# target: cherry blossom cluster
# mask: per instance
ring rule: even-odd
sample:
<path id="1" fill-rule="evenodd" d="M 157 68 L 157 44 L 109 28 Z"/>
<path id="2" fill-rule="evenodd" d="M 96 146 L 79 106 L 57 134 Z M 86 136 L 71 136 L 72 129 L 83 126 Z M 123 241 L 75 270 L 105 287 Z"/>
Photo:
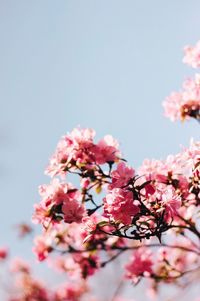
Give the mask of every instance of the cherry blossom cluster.
<path id="1" fill-rule="evenodd" d="M 59 175 L 65 175 L 69 170 L 74 171 L 78 170 L 85 171 L 84 178 L 91 178 L 95 168 L 98 164 L 100 165 L 104 164 L 108 162 L 116 162 L 120 155 L 118 148 L 118 143 L 112 136 L 108 135 L 96 143 L 94 141 L 95 131 L 91 129 L 85 129 L 75 128 L 72 132 L 62 138 L 58 144 L 55 152 L 50 161 L 50 163 L 45 173 L 52 176 Z M 96 169 L 95 172 L 99 172 Z"/>
<path id="2" fill-rule="evenodd" d="M 200 74 L 196 74 L 194 78 L 189 78 L 184 81 L 182 88 L 179 92 L 175 92 L 171 93 L 171 95 L 167 97 L 163 103 L 165 114 L 165 116 L 171 119 L 171 121 L 181 120 L 183 121 L 192 118 L 196 119 L 198 122 L 200 119 Z M 183 62 L 195 68 L 200 68 L 200 40 L 195 47 L 187 46 L 184 48 L 185 54 Z"/>
<path id="3" fill-rule="evenodd" d="M 91 289 L 88 284 L 85 280 L 74 281 L 68 281 L 62 284 L 56 285 L 50 288 L 48 284 L 42 281 L 35 277 L 29 263 L 22 259 L 17 257 L 10 260 L 8 268 L 9 274 L 12 275 L 11 281 L 8 287 L 7 283 L 7 301 L 103 301 L 92 294 Z M 116 295 L 113 297 L 113 301 L 131 301 Z M 6 260 L 7 257 L 3 259 Z"/>
<path id="4" fill-rule="evenodd" d="M 67 273 L 71 278 L 85 279 L 94 274 L 101 268 L 113 261 L 122 254 L 132 252 L 128 264 L 124 265 L 124 279 L 131 279 L 135 284 L 142 278 L 151 279 L 151 285 L 156 291 L 159 283 L 179 283 L 188 273 L 200 267 L 199 257 L 200 253 L 199 246 L 200 233 L 198 227 L 200 196 L 200 143 L 192 141 L 190 147 L 182 150 L 179 154 L 171 155 L 165 160 L 145 160 L 138 171 L 128 165 L 126 161 L 122 156 L 116 140 L 109 136 L 109 143 L 105 138 L 94 144 L 94 130 L 77 128 L 63 138 L 59 143 L 46 171 L 53 178 L 50 184 L 40 186 L 39 191 L 41 198 L 40 203 L 35 205 L 33 221 L 42 225 L 43 229 L 41 235 L 35 238 L 34 251 L 39 261 L 50 260 L 55 268 Z M 67 181 L 73 176 L 77 176 L 79 180 L 76 186 Z"/>
<path id="5" fill-rule="evenodd" d="M 171 119 L 171 121 L 181 120 L 183 121 L 186 119 L 194 118 L 198 120 L 200 119 L 200 74 L 196 74 L 194 79 L 190 78 L 188 79 L 183 83 L 183 87 L 181 91 L 171 93 L 171 95 L 167 97 L 163 103 L 164 108 L 165 112 L 165 116 Z"/>
<path id="6" fill-rule="evenodd" d="M 132 280 L 134 283 L 138 283 L 142 277 L 144 278 L 151 279 L 151 285 L 154 290 L 158 291 L 158 286 L 161 282 L 166 283 L 170 283 L 180 285 L 182 282 L 182 277 L 191 271 L 196 271 L 196 267 L 199 266 L 199 257 L 200 253 L 197 246 L 191 241 L 187 238 L 181 239 L 174 239 L 173 243 L 167 244 L 162 244 L 158 249 L 156 244 L 147 245 L 139 248 L 135 251 L 131 255 L 129 263 L 125 267 L 125 277 Z M 184 279 L 185 282 L 188 279 Z"/>
<path id="7" fill-rule="evenodd" d="M 124 159 L 119 157 L 119 150 L 112 145 L 107 145 L 109 161 L 105 161 L 107 156 L 104 147 L 104 160 L 99 163 L 94 156 L 93 149 L 96 149 L 96 145 L 92 142 L 88 143 L 88 136 L 82 134 L 94 132 L 88 129 L 75 129 L 72 133 L 76 132 L 79 143 L 79 149 L 75 141 L 76 146 L 71 146 L 76 154 L 87 153 L 87 158 L 80 163 L 79 156 L 76 163 L 75 159 L 69 159 L 66 164 L 57 162 L 55 166 L 55 156 L 60 150 L 60 142 L 57 150 L 50 162 L 50 166 L 47 170 L 54 174 L 76 174 L 80 180 L 80 186 L 76 187 L 70 183 L 54 178 L 50 184 L 40 186 L 39 190 L 41 197 L 41 202 L 35 205 L 35 212 L 33 217 L 33 221 L 42 224 L 46 230 L 50 224 L 58 224 L 63 221 L 66 223 L 92 223 L 91 217 L 97 210 L 102 211 L 103 222 L 95 223 L 97 229 L 106 232 L 102 228 L 109 225 L 111 228 L 109 232 L 121 237 L 130 237 L 139 240 L 153 236 L 158 236 L 170 228 L 173 220 L 178 218 L 178 210 L 182 207 L 187 209 L 187 204 L 184 203 L 184 198 L 190 196 L 190 202 L 199 205 L 199 143 L 193 143 L 190 148 L 175 156 L 171 156 L 164 162 L 155 162 L 145 161 L 137 175 L 134 169 L 128 166 Z M 100 193 L 103 188 L 104 195 L 96 200 L 94 199 L 95 195 Z M 62 153 L 66 155 L 67 150 L 62 149 Z M 132 228 L 131 233 L 126 232 Z M 111 155 L 110 149 L 112 149 L 113 154 Z M 66 138 L 71 137 L 70 133 Z M 112 142 L 115 139 L 110 138 Z"/>

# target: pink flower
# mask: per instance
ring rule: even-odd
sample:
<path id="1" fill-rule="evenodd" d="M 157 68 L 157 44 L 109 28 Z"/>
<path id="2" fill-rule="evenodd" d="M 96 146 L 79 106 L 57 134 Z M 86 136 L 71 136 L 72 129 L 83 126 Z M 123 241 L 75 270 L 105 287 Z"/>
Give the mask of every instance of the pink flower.
<path id="1" fill-rule="evenodd" d="M 24 274 L 19 275 L 15 284 L 15 286 L 14 297 L 9 298 L 9 301 L 34 301 L 38 300 L 45 301 L 50 301 L 50 298 L 49 289 L 45 288 L 43 284 L 39 281 L 33 278 L 31 274 L 26 274 L 22 273 Z M 12 290 L 11 293 L 12 295 Z"/>
<path id="2" fill-rule="evenodd" d="M 145 191 L 145 195 L 147 199 L 149 195 L 150 196 L 154 194 L 156 190 L 153 185 L 149 184 L 145 185 L 145 189 L 144 187 Z"/>
<path id="3" fill-rule="evenodd" d="M 49 223 L 51 221 L 55 221 L 55 219 L 52 219 L 52 214 L 53 216 L 54 212 L 52 208 L 62 204 L 64 200 L 69 198 L 69 191 L 74 190 L 74 189 L 71 184 L 65 183 L 60 183 L 58 179 L 53 179 L 50 185 L 43 185 L 39 186 L 39 192 L 42 198 L 40 204 L 35 204 L 34 207 L 35 211 L 33 215 L 32 219 L 34 223 L 40 223 L 44 225 Z M 72 194 L 70 191 L 70 195 Z"/>
<path id="4" fill-rule="evenodd" d="M 16 272 L 20 272 L 28 274 L 30 272 L 30 268 L 29 264 L 22 259 L 20 258 L 16 258 L 12 260 L 10 268 L 11 272 L 18 273 Z"/>
<path id="5" fill-rule="evenodd" d="M 87 178 L 82 178 L 80 182 L 80 185 L 82 189 L 87 189 L 90 183 L 90 180 Z"/>
<path id="6" fill-rule="evenodd" d="M 193 67 L 194 68 L 199 68 L 200 66 L 200 42 L 199 40 L 195 46 L 185 46 L 184 49 L 184 53 L 185 55 L 183 59 L 183 62 Z"/>
<path id="7" fill-rule="evenodd" d="M 181 206 L 182 203 L 181 200 L 180 196 L 177 195 L 171 187 L 167 187 L 166 191 L 163 193 L 162 194 L 162 206 L 166 207 L 165 208 L 165 219 L 167 220 L 172 219 L 177 216 L 178 212 L 178 210 Z"/>
<path id="8" fill-rule="evenodd" d="M 57 147 L 55 152 L 50 161 L 50 163 L 45 172 L 51 176 L 59 175 L 64 176 L 68 170 L 75 170 L 79 168 L 86 167 L 90 167 L 91 168 L 97 164 L 103 164 L 107 162 L 115 162 L 118 160 L 119 156 L 118 144 L 116 140 L 114 140 L 112 136 L 108 135 L 106 136 L 96 144 L 93 142 L 95 134 L 94 130 L 90 129 L 85 129 L 75 128 L 72 132 L 62 138 Z"/>
<path id="9" fill-rule="evenodd" d="M 50 223 L 56 223 L 63 219 L 64 214 L 64 220 L 70 222 L 76 221 L 79 222 L 84 213 L 84 207 L 78 203 L 81 202 L 81 196 L 80 192 L 76 189 L 69 183 L 60 183 L 58 179 L 53 179 L 50 185 L 43 185 L 39 187 L 39 191 L 42 199 L 39 205 L 37 204 L 34 206 L 35 210 L 33 217 L 33 222 L 43 224 L 46 228 Z"/>
<path id="10" fill-rule="evenodd" d="M 0 250 L 0 261 L 1 261 L 5 260 L 8 256 L 8 249 L 5 247 L 1 247 Z"/>
<path id="11" fill-rule="evenodd" d="M 143 248 L 140 248 L 132 253 L 132 256 L 130 260 L 130 263 L 125 266 L 126 272 L 125 277 L 134 281 L 136 281 L 138 276 L 150 276 L 150 275 L 153 271 L 152 272 L 152 267 L 153 263 L 151 257 L 152 255 L 150 251 Z"/>
<path id="12" fill-rule="evenodd" d="M 67 199 L 69 200 L 65 200 L 62 206 L 62 211 L 64 214 L 64 221 L 67 223 L 73 223 L 71 222 L 81 223 L 84 216 L 86 212 L 84 207 L 80 203 L 75 200 L 71 200 Z"/>
<path id="13" fill-rule="evenodd" d="M 124 162 L 120 162 L 117 166 L 117 169 L 113 171 L 112 170 L 111 176 L 112 180 L 112 184 L 109 185 L 109 189 L 117 188 L 121 188 L 126 185 L 127 185 L 130 180 L 135 176 L 135 172 L 132 168 L 127 166 Z"/>
<path id="14" fill-rule="evenodd" d="M 54 261 L 51 257 L 51 260 L 48 261 L 48 264 L 55 270 L 61 272 L 67 272 L 67 273 L 70 277 L 71 278 L 80 280 L 80 275 L 79 264 L 74 262 L 73 258 L 72 257 L 68 257 L 60 256 L 55 258 L 54 257 Z"/>
<path id="15" fill-rule="evenodd" d="M 68 167 L 72 167 L 74 163 L 76 165 L 76 160 L 80 164 L 84 164 L 89 163 L 94 160 L 93 155 L 90 151 L 94 144 L 93 141 L 95 135 L 95 131 L 91 129 L 86 128 L 86 129 L 75 128 L 72 132 L 63 137 L 58 144 L 56 150 L 51 159 L 49 165 L 46 170 L 46 174 L 49 174 L 50 176 L 54 176 L 58 174 L 63 175 L 66 173 Z"/>
<path id="16" fill-rule="evenodd" d="M 16 229 L 17 227 L 19 237 L 22 238 L 26 236 L 32 232 L 33 230 L 31 226 L 29 224 L 25 223 L 21 223 L 17 225 L 16 224 Z"/>
<path id="17" fill-rule="evenodd" d="M 53 202 L 53 203 L 58 205 L 62 203 L 68 196 L 68 190 L 69 190 L 73 189 L 72 185 L 67 183 L 62 183 L 57 179 L 53 179 L 50 185 L 43 185 L 39 186 L 39 194 L 40 194 L 42 198 L 42 202 L 48 203 Z"/>
<path id="18" fill-rule="evenodd" d="M 34 223 L 39 223 L 44 225 L 49 223 L 51 220 L 51 207 L 53 206 L 46 206 L 43 204 L 34 204 L 34 209 L 35 211 L 32 217 L 33 224 Z"/>
<path id="19" fill-rule="evenodd" d="M 99 267 L 99 257 L 96 255 L 91 255 L 88 253 L 84 253 L 85 252 L 81 253 L 75 253 L 72 255 L 75 263 L 78 263 L 79 265 L 80 270 L 82 278 L 85 279 L 89 276 L 93 275 L 98 269 Z"/>
<path id="20" fill-rule="evenodd" d="M 165 116 L 169 118 L 173 121 L 178 120 L 183 120 L 188 119 L 191 117 L 199 119 L 200 117 L 200 75 L 196 74 L 194 79 L 187 79 L 183 84 L 183 90 L 179 92 L 174 92 L 169 96 L 166 99 L 163 103 L 164 108 L 165 112 Z"/>
<path id="21" fill-rule="evenodd" d="M 157 274 L 163 275 L 163 271 L 165 271 L 165 277 L 169 279 L 172 277 L 172 281 L 174 276 L 179 276 L 181 272 L 184 272 L 184 270 L 189 270 L 192 266 L 196 266 L 199 260 L 199 255 L 195 251 L 196 247 L 187 237 L 181 236 L 175 236 L 174 242 L 172 234 L 169 241 L 173 241 L 168 245 L 175 247 L 174 248 L 162 247 L 158 249 L 158 252 L 154 268 Z M 185 248 L 191 250 L 191 252 L 187 252 L 183 249 Z M 174 268 L 169 268 L 169 267 L 173 267 Z"/>
<path id="22" fill-rule="evenodd" d="M 87 290 L 87 288 L 84 282 L 80 282 L 82 281 L 79 279 L 79 283 L 67 283 L 67 284 L 60 287 L 55 294 L 55 301 L 79 301 L 82 296 Z M 52 300 L 53 301 L 54 299 Z"/>
<path id="23" fill-rule="evenodd" d="M 171 121 L 175 121 L 180 119 L 181 117 L 181 113 L 180 109 L 183 103 L 182 96 L 182 94 L 177 92 L 172 92 L 171 95 L 167 97 L 163 103 L 164 111 L 165 116 L 169 118 L 170 118 Z"/>
<path id="24" fill-rule="evenodd" d="M 39 261 L 42 261 L 46 259 L 48 255 L 52 250 L 52 249 L 50 245 L 51 244 L 47 242 L 47 238 L 46 241 L 44 236 L 39 236 L 37 237 L 36 237 L 34 241 L 35 247 L 33 248 L 33 252 L 36 254 Z"/>
<path id="25" fill-rule="evenodd" d="M 123 190 L 124 189 L 118 188 L 114 188 L 113 190 L 108 193 L 104 199 L 104 214 L 105 216 L 110 218 L 117 222 L 120 222 L 127 225 L 132 223 L 132 219 L 139 211 L 139 209 L 137 201 L 134 201 L 133 198 L 132 192 Z"/>
<path id="26" fill-rule="evenodd" d="M 93 150 L 95 159 L 95 162 L 98 164 L 103 164 L 107 162 L 115 162 L 119 160 L 120 154 L 118 148 L 118 143 L 112 136 L 108 135 L 101 140 L 100 140 L 98 144 L 94 146 Z"/>

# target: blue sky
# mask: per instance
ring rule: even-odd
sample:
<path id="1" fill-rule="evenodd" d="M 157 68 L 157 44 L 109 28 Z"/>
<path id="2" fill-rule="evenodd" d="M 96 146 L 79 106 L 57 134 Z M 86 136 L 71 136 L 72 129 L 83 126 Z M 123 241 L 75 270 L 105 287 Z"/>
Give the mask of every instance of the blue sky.
<path id="1" fill-rule="evenodd" d="M 1 39 L 0 56 L 0 138 L 1 220 L 0 245 L 12 243 L 13 253 L 30 257 L 30 242 L 25 242 L 25 246 L 16 242 L 13 225 L 21 221 L 29 221 L 33 210 L 33 203 L 39 200 L 37 190 L 38 185 L 50 181 L 43 173 L 44 169 L 60 137 L 77 125 L 95 128 L 98 137 L 110 133 L 120 141 L 124 155 L 133 166 L 139 166 L 144 158 L 164 158 L 167 154 L 178 152 L 180 144 L 188 145 L 190 137 L 199 138 L 199 129 L 195 121 L 183 124 L 178 123 L 174 124 L 163 117 L 162 100 L 173 90 L 178 90 L 185 78 L 196 72 L 182 64 L 183 46 L 187 44 L 194 44 L 200 37 L 200 2 L 192 0 L 161 1 L 157 0 L 148 1 L 90 0 L 57 1 L 45 0 L 41 1 L 9 0 L 0 0 L 0 35 Z"/>

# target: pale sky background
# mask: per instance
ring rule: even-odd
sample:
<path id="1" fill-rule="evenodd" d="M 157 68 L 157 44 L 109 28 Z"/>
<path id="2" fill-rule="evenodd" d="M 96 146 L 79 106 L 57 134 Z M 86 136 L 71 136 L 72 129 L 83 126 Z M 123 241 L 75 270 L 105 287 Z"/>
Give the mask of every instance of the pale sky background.
<path id="1" fill-rule="evenodd" d="M 199 128 L 197 122 L 173 123 L 163 117 L 162 100 L 174 90 L 178 90 L 186 77 L 196 72 L 182 64 L 183 46 L 187 44 L 194 44 L 200 37 L 200 0 L 178 0 L 174 1 L 146 0 L 128 0 L 124 1 L 114 0 L 61 0 L 57 1 L 47 0 L 0 0 L 0 101 L 1 105 L 0 116 L 0 168 L 1 200 L 0 221 L 1 219 L 0 245 L 12 245 L 12 254 L 18 254 L 27 258 L 31 257 L 31 241 L 17 243 L 12 226 L 21 221 L 29 221 L 33 210 L 33 204 L 39 200 L 37 186 L 50 180 L 42 173 L 60 137 L 77 125 L 95 128 L 98 138 L 110 133 L 120 141 L 124 155 L 134 167 L 140 166 L 144 158 L 165 158 L 167 154 L 178 152 L 180 145 L 188 146 L 190 137 L 199 138 Z"/>

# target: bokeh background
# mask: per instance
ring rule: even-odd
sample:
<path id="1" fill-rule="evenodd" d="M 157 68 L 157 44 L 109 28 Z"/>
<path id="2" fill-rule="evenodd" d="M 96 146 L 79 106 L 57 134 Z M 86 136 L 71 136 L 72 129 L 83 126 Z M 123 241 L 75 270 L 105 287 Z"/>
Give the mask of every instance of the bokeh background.
<path id="1" fill-rule="evenodd" d="M 191 137 L 199 139 L 199 129 L 196 122 L 172 123 L 163 117 L 162 101 L 171 91 L 180 89 L 183 80 L 196 72 L 182 64 L 183 46 L 187 44 L 194 44 L 200 37 L 200 2 L 193 0 L 160 1 L 132 0 L 121 1 L 117 0 L 61 0 L 57 1 L 47 0 L 36 0 L 32 1 L 22 0 L 0 0 L 0 165 L 1 201 L 0 218 L 1 224 L 0 245 L 12 246 L 11 255 L 20 255 L 28 259 L 33 258 L 30 239 L 19 243 L 16 237 L 15 225 L 22 221 L 29 222 L 33 211 L 33 204 L 39 200 L 37 188 L 40 183 L 48 183 L 49 179 L 44 174 L 44 170 L 53 151 L 60 137 L 77 126 L 95 128 L 98 138 L 109 133 L 119 140 L 125 157 L 134 167 L 138 167 L 145 158 L 164 158 L 169 154 L 178 152 L 181 145 L 188 145 Z M 38 265 L 34 268 L 44 275 L 44 271 Z"/>

